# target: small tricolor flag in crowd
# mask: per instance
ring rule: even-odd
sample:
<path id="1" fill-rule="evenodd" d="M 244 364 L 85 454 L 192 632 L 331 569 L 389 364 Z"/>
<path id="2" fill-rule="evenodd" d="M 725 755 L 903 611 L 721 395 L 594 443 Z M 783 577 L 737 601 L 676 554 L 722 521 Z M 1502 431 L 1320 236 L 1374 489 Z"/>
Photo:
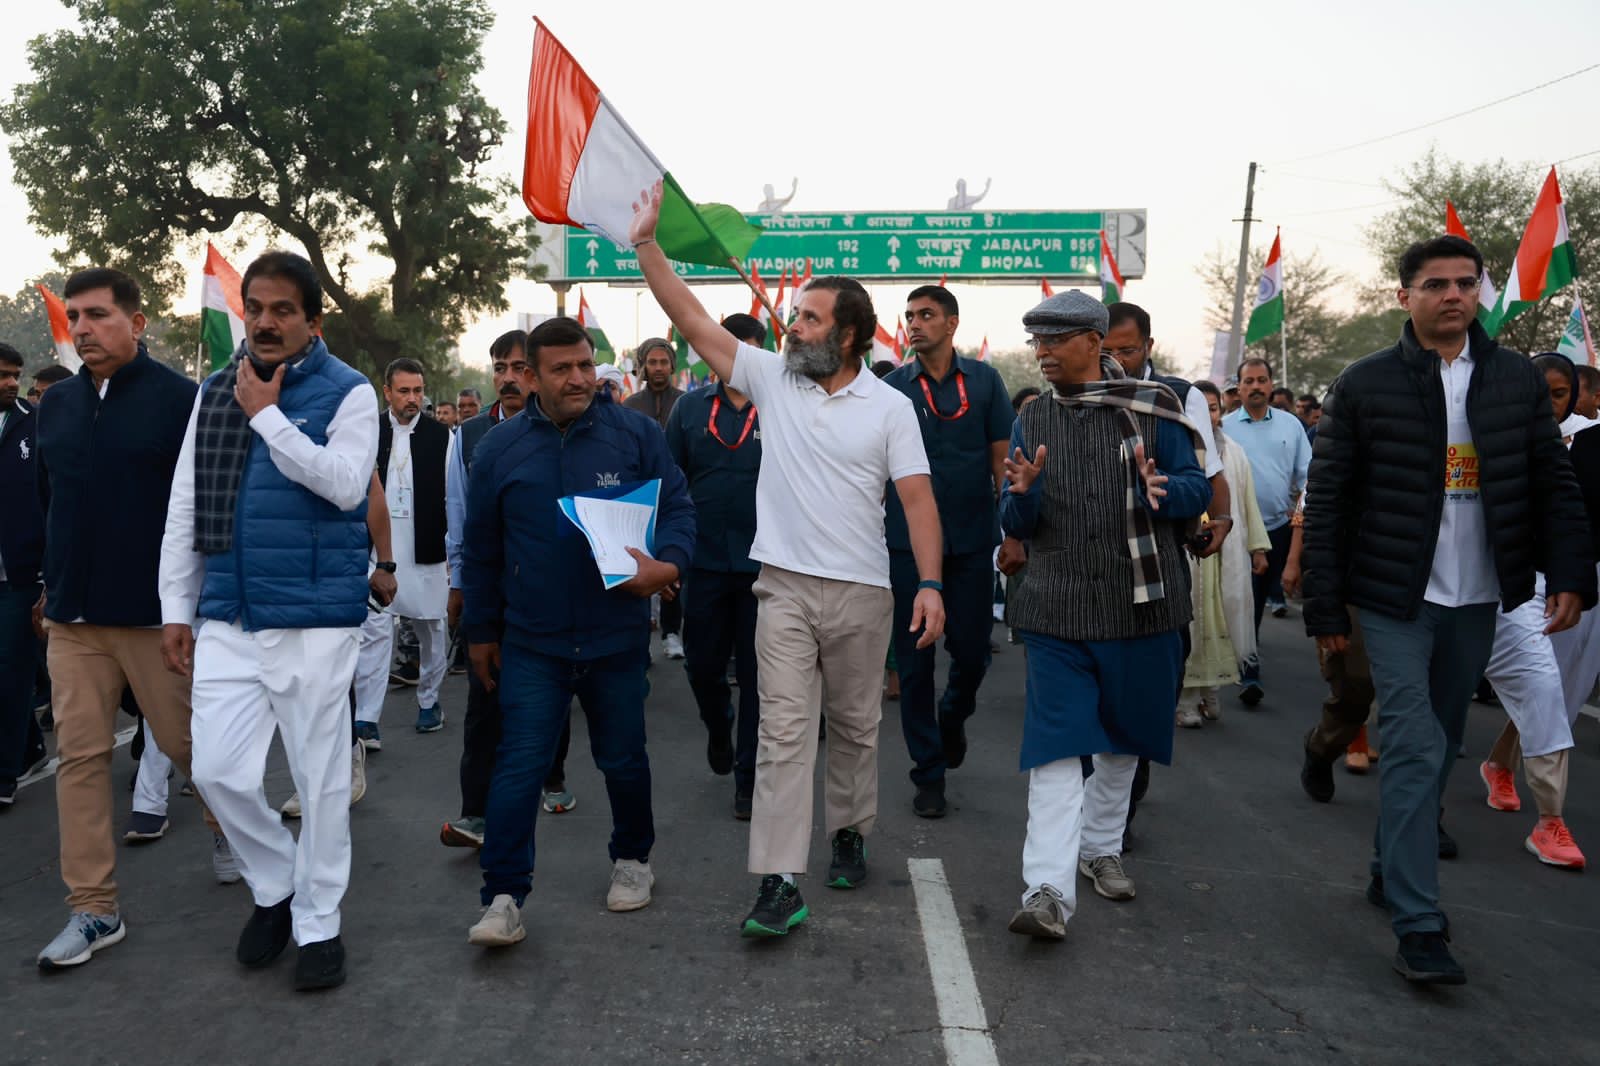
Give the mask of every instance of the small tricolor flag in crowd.
<path id="1" fill-rule="evenodd" d="M 522 198 L 534 216 L 542 221 L 581 227 L 625 247 L 640 192 L 663 182 L 663 199 L 655 239 L 671 260 L 726 267 L 731 259 L 743 261 L 761 231 L 730 205 L 691 203 L 671 174 L 635 134 L 542 21 L 537 20 L 528 90 L 528 115 L 522 188 Z"/>
<path id="2" fill-rule="evenodd" d="M 1556 350 L 1559 353 L 1565 355 L 1576 363 L 1592 366 L 1596 365 L 1596 350 L 1582 302 L 1580 297 L 1575 297 L 1573 309 Z"/>
<path id="3" fill-rule="evenodd" d="M 580 288 L 579 293 L 579 322 L 591 339 L 596 355 L 594 360 L 598 363 L 616 363 L 616 354 Z"/>
<path id="4" fill-rule="evenodd" d="M 1497 323 L 1502 326 L 1540 300 L 1572 282 L 1576 274 L 1576 262 L 1568 237 L 1567 217 L 1554 167 L 1552 167 L 1537 198 L 1533 212 L 1523 234 L 1505 289 L 1500 295 Z"/>
<path id="5" fill-rule="evenodd" d="M 1110 245 L 1103 230 L 1099 232 L 1100 250 L 1100 276 L 1103 292 L 1103 303 L 1109 304 L 1121 301 L 1125 286 Z"/>
<path id="6" fill-rule="evenodd" d="M 778 330 L 774 328 L 771 316 L 767 309 L 769 294 L 766 286 L 760 275 L 758 267 L 752 264 L 750 271 L 750 286 L 752 290 L 752 300 L 749 314 L 766 328 L 766 339 L 763 346 L 766 350 L 775 351 L 779 350 L 778 337 Z"/>
<path id="7" fill-rule="evenodd" d="M 976 358 L 979 362 L 984 362 L 988 361 L 990 353 L 989 341 L 986 335 L 985 335 Z"/>
<path id="8" fill-rule="evenodd" d="M 688 388 L 693 380 L 704 380 L 709 374 L 709 368 L 698 354 L 676 328 L 669 326 L 669 339 L 673 344 L 676 355 L 675 368 L 678 373 L 681 387 Z"/>
<path id="9" fill-rule="evenodd" d="M 1254 343 L 1276 333 L 1282 329 L 1284 321 L 1284 298 L 1282 284 L 1281 249 L 1281 231 L 1275 234 L 1275 238 L 1258 284 L 1256 299 L 1247 324 L 1245 343 Z"/>
<path id="10" fill-rule="evenodd" d="M 1491 337 L 1497 333 L 1500 324 L 1496 317 L 1499 295 L 1494 286 L 1485 265 L 1480 274 L 1479 282 L 1478 305 L 1476 317 L 1480 324 Z M 1458 215 L 1451 201 L 1447 200 L 1446 223 L 1446 233 L 1470 241 L 1470 235 Z"/>
<path id="11" fill-rule="evenodd" d="M 208 240 L 204 267 L 201 307 L 201 339 L 209 370 L 214 372 L 226 366 L 243 341 L 245 334 L 240 275 Z"/>
<path id="12" fill-rule="evenodd" d="M 872 349 L 869 359 L 870 363 L 884 361 L 897 367 L 900 363 L 896 349 L 895 338 L 878 322 L 875 332 Z"/>
<path id="13" fill-rule="evenodd" d="M 903 324 L 897 321 L 896 329 L 893 342 L 896 366 L 900 365 L 904 360 L 906 351 L 909 343 Z"/>
<path id="14" fill-rule="evenodd" d="M 35 283 L 44 304 L 58 364 L 75 371 L 83 364 L 71 338 L 71 334 L 63 301 L 43 285 Z"/>
<path id="15" fill-rule="evenodd" d="M 1041 279 L 1042 296 L 1047 299 L 1054 295 L 1054 290 L 1047 279 Z"/>

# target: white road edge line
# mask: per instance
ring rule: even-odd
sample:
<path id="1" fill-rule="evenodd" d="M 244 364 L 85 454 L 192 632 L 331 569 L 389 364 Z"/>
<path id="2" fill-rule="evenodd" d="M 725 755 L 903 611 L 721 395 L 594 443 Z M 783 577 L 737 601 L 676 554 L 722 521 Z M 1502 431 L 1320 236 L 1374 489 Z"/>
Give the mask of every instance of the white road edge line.
<path id="1" fill-rule="evenodd" d="M 998 1059 L 942 860 L 910 858 L 907 862 L 919 916 L 949 1066 L 998 1066 Z"/>
<path id="2" fill-rule="evenodd" d="M 59 762 L 59 758 L 53 756 L 42 768 L 20 779 L 17 783 L 19 789 L 55 775 Z M 136 725 L 126 728 L 116 733 L 114 739 L 113 750 L 129 743 L 140 726 Z"/>

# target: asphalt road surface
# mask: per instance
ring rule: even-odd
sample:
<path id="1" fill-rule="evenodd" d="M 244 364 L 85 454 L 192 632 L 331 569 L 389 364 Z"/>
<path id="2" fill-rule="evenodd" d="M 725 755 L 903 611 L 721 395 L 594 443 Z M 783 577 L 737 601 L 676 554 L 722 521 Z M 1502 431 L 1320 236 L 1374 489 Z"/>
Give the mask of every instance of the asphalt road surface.
<path id="1" fill-rule="evenodd" d="M 1017 770 L 1024 656 L 1003 641 L 983 690 L 966 765 L 950 777 L 951 814 L 941 822 L 915 818 L 895 703 L 885 704 L 880 822 L 868 845 L 869 882 L 851 893 L 821 886 L 828 855 L 819 817 L 804 891 L 814 917 L 784 940 L 752 943 L 736 935 L 758 881 L 744 872 L 747 826 L 731 818 L 732 779 L 713 777 L 681 664 L 656 657 L 648 712 L 657 832 L 654 904 L 630 915 L 606 912 L 608 809 L 579 714 L 568 771 L 578 808 L 539 820 L 539 860 L 523 944 L 493 952 L 469 946 L 465 933 L 479 915 L 476 853 L 438 844 L 439 823 L 458 812 L 456 774 L 465 678 L 446 680 L 444 731 L 418 736 L 412 689 L 391 691 L 367 797 L 353 810 L 354 866 L 343 914 L 350 982 L 332 993 L 293 993 L 291 952 L 267 971 L 242 972 L 232 947 L 251 906 L 246 888 L 213 883 L 207 834 L 195 806 L 174 796 L 171 832 L 155 845 L 120 849 L 118 874 L 128 938 L 77 970 L 44 977 L 33 958 L 67 918 L 58 871 L 53 777 L 25 786 L 0 823 L 0 996 L 5 1021 L 0 1063 L 907 1063 L 1422 1063 L 1599 1062 L 1600 904 L 1595 875 L 1544 868 L 1521 847 L 1535 815 L 1488 809 L 1475 769 L 1503 720 L 1498 708 L 1476 706 L 1445 808 L 1462 857 L 1442 866 L 1444 901 L 1471 984 L 1459 989 L 1411 989 L 1389 967 L 1394 945 L 1385 916 L 1363 899 L 1378 781 L 1339 773 L 1336 801 L 1313 804 L 1298 787 L 1300 741 L 1323 693 L 1298 617 L 1264 623 L 1266 702 L 1252 713 L 1226 695 L 1222 722 L 1178 734 L 1175 766 L 1157 769 L 1127 862 L 1138 899 L 1121 905 L 1100 899 L 1080 880 L 1079 910 L 1063 943 L 1035 943 L 1005 930 L 1019 897 L 1026 780 Z M 1581 719 L 1567 817 L 1579 842 L 1600 862 L 1600 725 Z M 277 752 L 265 787 L 275 806 L 293 789 Z M 119 827 L 127 811 L 128 750 L 115 758 Z"/>

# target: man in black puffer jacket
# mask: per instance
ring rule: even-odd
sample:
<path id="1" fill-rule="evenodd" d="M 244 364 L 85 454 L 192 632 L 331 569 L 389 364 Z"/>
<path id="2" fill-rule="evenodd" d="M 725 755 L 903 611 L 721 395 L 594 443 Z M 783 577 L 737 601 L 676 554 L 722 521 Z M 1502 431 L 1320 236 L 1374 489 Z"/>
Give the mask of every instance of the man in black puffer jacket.
<path id="1" fill-rule="evenodd" d="M 1594 561 L 1582 498 L 1556 428 L 1544 378 L 1522 354 L 1500 348 L 1474 320 L 1483 257 L 1469 241 L 1447 236 L 1414 245 L 1401 257 L 1399 303 L 1411 313 L 1398 344 L 1354 363 L 1339 376 L 1324 403 L 1307 491 L 1304 560 L 1307 630 L 1327 652 L 1343 651 L 1351 628 L 1346 606 L 1356 608 L 1371 662 L 1382 738 L 1381 811 L 1368 898 L 1387 905 L 1400 944 L 1394 967 L 1410 980 L 1460 985 L 1466 977 L 1445 946 L 1446 920 L 1438 905 L 1439 800 L 1461 739 L 1470 697 L 1490 651 L 1498 605 L 1510 610 L 1532 597 L 1536 571 L 1547 575 L 1549 632 L 1569 628 L 1596 596 Z"/>

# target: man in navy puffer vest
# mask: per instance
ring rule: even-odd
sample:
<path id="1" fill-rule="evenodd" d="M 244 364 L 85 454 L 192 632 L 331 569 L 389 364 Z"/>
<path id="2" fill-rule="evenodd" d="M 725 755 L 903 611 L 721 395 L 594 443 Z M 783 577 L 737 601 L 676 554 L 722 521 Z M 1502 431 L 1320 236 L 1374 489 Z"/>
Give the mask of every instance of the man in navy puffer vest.
<path id="1" fill-rule="evenodd" d="M 162 648 L 169 670 L 193 676 L 194 779 L 232 840 L 256 907 L 238 942 L 237 957 L 247 967 L 265 966 L 280 954 L 292 933 L 300 949 L 295 981 L 299 989 L 332 987 L 345 979 L 339 908 L 349 877 L 351 756 L 347 695 L 353 677 L 368 594 L 366 500 L 377 449 L 377 396 L 365 377 L 331 355 L 317 333 L 322 317 L 322 290 L 310 262 L 289 252 L 267 252 L 249 266 L 241 283 L 247 338 L 231 362 L 202 385 L 176 467 L 161 560 Z M 262 794 L 262 779 L 274 725 L 280 731 L 304 813 L 298 846 Z"/>

